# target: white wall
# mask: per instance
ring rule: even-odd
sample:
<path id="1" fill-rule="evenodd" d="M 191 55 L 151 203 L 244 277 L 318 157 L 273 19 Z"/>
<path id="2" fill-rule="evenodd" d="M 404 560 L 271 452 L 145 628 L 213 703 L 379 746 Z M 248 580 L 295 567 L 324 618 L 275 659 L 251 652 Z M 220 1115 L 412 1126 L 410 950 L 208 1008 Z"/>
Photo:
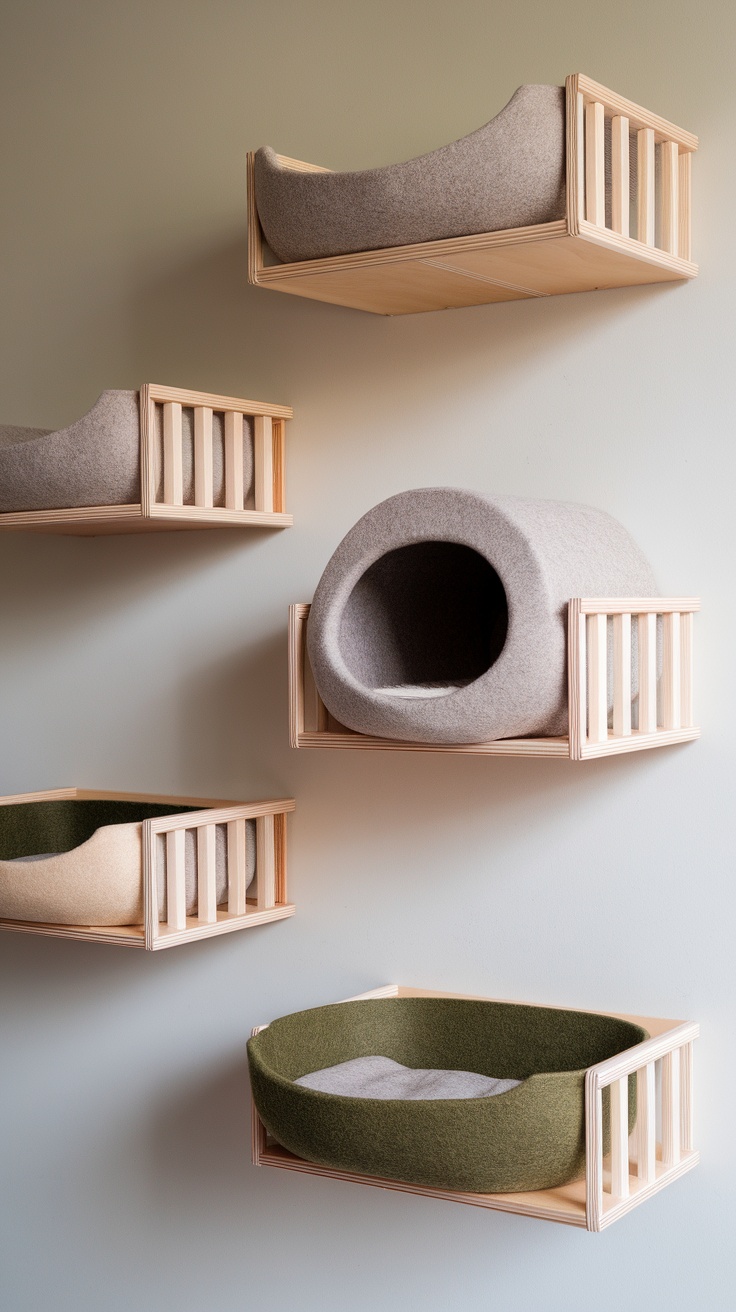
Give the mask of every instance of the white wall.
<path id="1" fill-rule="evenodd" d="M 2 422 L 57 427 L 85 412 L 101 389 L 155 381 L 292 403 L 287 490 L 297 527 L 277 535 L 178 534 L 85 540 L 7 535 L 0 540 L 0 793 L 67 784 L 238 797 L 296 795 L 290 849 L 295 920 L 158 955 L 9 935 L 0 936 L 3 1210 L 0 1301 L 6 1312 L 301 1308 L 307 1312 L 500 1307 L 726 1309 L 733 1307 L 733 912 L 733 605 L 734 9 L 727 0 L 632 3 L 526 0 L 520 4 L 230 0 L 6 0 L 0 61 L 4 248 L 0 354 Z M 412 755 L 292 753 L 286 737 L 286 603 L 308 599 L 333 547 L 364 509 L 401 488 L 437 483 L 588 501 L 618 515 L 648 553 L 663 591 L 704 594 L 698 667 L 701 743 L 588 765 Z M 699 1019 L 697 1123 L 703 1166 L 602 1236 L 423 1199 L 251 1168 L 248 1161 L 246 1038 L 253 1024 L 392 980 L 536 1001 Z M 286 154 L 342 168 L 392 162 L 449 141 L 488 120 L 522 81 L 558 81 L 578 69 L 701 134 L 694 172 L 697 281 L 388 320 L 247 287 L 243 153 L 266 141 Z"/>

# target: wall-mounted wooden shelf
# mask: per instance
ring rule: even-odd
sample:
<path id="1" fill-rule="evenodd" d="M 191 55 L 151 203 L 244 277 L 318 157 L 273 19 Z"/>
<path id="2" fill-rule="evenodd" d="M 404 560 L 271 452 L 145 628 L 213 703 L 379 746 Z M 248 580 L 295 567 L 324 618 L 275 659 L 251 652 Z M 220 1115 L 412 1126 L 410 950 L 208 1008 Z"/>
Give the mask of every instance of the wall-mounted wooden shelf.
<path id="1" fill-rule="evenodd" d="M 0 930 L 65 938 L 139 948 L 155 951 L 293 916 L 295 909 L 287 897 L 286 815 L 295 809 L 295 801 L 288 799 L 240 804 L 231 801 L 110 792 L 67 788 L 0 798 L 0 806 L 46 801 L 87 799 L 155 803 L 203 808 L 141 821 L 144 923 L 121 926 L 70 925 L 0 919 Z M 197 840 L 198 896 L 197 915 L 187 916 L 184 887 L 184 842 L 186 831 L 193 831 Z M 227 825 L 227 909 L 217 906 L 214 846 L 217 825 Z M 256 821 L 256 874 L 253 888 L 246 897 L 245 869 L 245 822 Z M 159 881 L 163 878 L 166 890 L 167 919 L 159 922 Z"/>
<path id="2" fill-rule="evenodd" d="M 691 158 L 698 145 L 698 138 L 579 73 L 566 78 L 566 218 L 539 225 L 294 263 L 269 263 L 256 205 L 253 154 L 248 156 L 248 279 L 253 285 L 384 315 L 408 314 L 440 309 L 693 278 L 699 271 L 691 259 Z M 629 167 L 629 134 L 636 133 L 637 175 Z M 280 157 L 285 166 L 310 171 L 319 167 Z M 631 224 L 629 196 L 635 192 L 635 223 Z M 606 143 L 610 132 L 611 164 L 606 166 Z M 611 192 L 610 217 L 606 213 L 606 189 Z"/>
<path id="3" fill-rule="evenodd" d="M 670 745 L 699 738 L 700 731 L 693 721 L 693 615 L 701 607 L 698 598 L 634 598 L 630 599 L 572 599 L 568 608 L 568 662 L 569 736 L 506 739 L 483 743 L 445 744 L 413 742 L 367 736 L 346 728 L 332 718 L 316 690 L 306 645 L 306 630 L 310 607 L 307 603 L 289 607 L 289 690 L 291 747 L 444 752 L 463 754 L 583 760 Z M 638 729 L 632 729 L 631 670 L 631 623 L 637 623 L 639 662 Z M 613 724 L 609 729 L 608 620 L 613 626 Z M 662 671 L 657 679 L 657 621 L 660 616 L 663 630 Z"/>
<path id="4" fill-rule="evenodd" d="M 39 509 L 0 514 L 0 531 L 19 531 L 84 536 L 192 529 L 231 528 L 283 528 L 293 524 L 293 517 L 285 511 L 285 423 L 294 416 L 289 407 L 145 383 L 140 390 L 141 476 L 141 502 L 127 505 L 82 506 L 63 509 Z M 213 413 L 223 415 L 224 432 L 225 506 L 213 506 Z M 183 459 L 183 407 L 194 411 L 194 492 L 191 504 L 184 502 L 182 471 Z M 254 470 L 252 507 L 245 508 L 243 489 L 243 426 L 246 419 L 252 420 Z"/>
<path id="5" fill-rule="evenodd" d="M 254 1165 L 274 1167 L 532 1217 L 600 1232 L 696 1166 L 700 1156 L 693 1146 L 693 1043 L 700 1033 L 696 1023 L 626 1015 L 620 1018 L 641 1025 L 651 1035 L 648 1040 L 588 1069 L 585 1076 L 586 1178 L 554 1189 L 525 1193 L 476 1194 L 456 1192 L 327 1168 L 301 1159 L 271 1140 L 254 1106 L 252 1113 L 252 1158 Z M 464 997 L 469 996 L 391 985 L 360 995 L 360 998 L 401 997 Z M 631 1138 L 628 1133 L 628 1080 L 635 1073 L 637 1086 L 637 1123 Z M 603 1156 L 604 1122 L 602 1091 L 610 1087 L 610 1154 Z"/>

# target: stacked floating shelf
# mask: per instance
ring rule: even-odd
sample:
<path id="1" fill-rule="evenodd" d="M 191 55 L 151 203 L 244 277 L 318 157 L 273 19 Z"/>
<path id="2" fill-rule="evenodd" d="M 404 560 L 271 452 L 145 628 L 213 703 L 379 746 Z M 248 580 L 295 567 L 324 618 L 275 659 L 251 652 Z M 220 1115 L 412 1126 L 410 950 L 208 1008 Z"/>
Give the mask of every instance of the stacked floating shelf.
<path id="1" fill-rule="evenodd" d="M 533 1217 L 600 1232 L 696 1166 L 700 1156 L 693 1146 L 693 1043 L 700 1033 L 696 1023 L 635 1016 L 620 1016 L 645 1028 L 651 1038 L 620 1054 L 587 1069 L 585 1077 L 586 1166 L 584 1179 L 553 1189 L 524 1193 L 477 1194 L 457 1192 L 323 1167 L 302 1159 L 271 1140 L 254 1106 L 252 1116 L 252 1160 L 256 1166 L 268 1166 Z M 404 997 L 467 997 L 462 995 L 391 985 L 363 994 L 359 998 Z M 630 1141 L 628 1130 L 628 1102 L 629 1076 L 636 1075 L 638 1121 Z M 603 1092 L 609 1088 L 610 1125 L 603 1112 Z M 602 1155 L 607 1128 L 610 1134 L 610 1154 Z M 657 1094 L 657 1066 L 660 1076 Z"/>
<path id="2" fill-rule="evenodd" d="M 241 804 L 225 801 L 97 791 L 69 788 L 0 798 L 0 807 L 38 802 L 100 800 L 183 806 L 202 808 L 141 821 L 142 856 L 141 872 L 144 913 L 143 924 L 106 926 L 58 924 L 0 918 L 0 930 L 75 939 L 155 951 L 293 916 L 295 908 L 287 896 L 286 817 L 296 806 L 292 799 Z M 197 915 L 187 916 L 185 884 L 185 839 L 188 831 L 195 835 L 197 856 Z M 227 826 L 226 866 L 227 910 L 217 906 L 216 826 Z M 255 892 L 246 894 L 246 821 L 256 821 L 256 861 Z M 159 922 L 159 907 L 164 889 L 166 894 L 166 921 Z M 99 881 L 104 884 L 105 869 L 99 870 Z"/>
<path id="3" fill-rule="evenodd" d="M 88 536 L 139 532 L 215 528 L 283 528 L 293 524 L 293 517 L 285 511 L 285 423 L 294 416 L 289 407 L 145 383 L 140 390 L 140 477 L 141 499 L 139 503 L 30 510 L 0 514 L 0 531 L 21 531 Z M 213 505 L 213 414 L 222 415 L 224 432 L 225 505 Z M 192 501 L 185 504 L 183 484 L 183 410 L 193 409 L 194 445 L 194 488 Z M 253 426 L 254 491 L 252 508 L 245 508 L 243 486 L 243 447 L 244 421 L 249 418 Z"/>
<path id="4" fill-rule="evenodd" d="M 252 284 L 278 291 L 385 315 L 407 314 L 440 309 L 693 278 L 699 270 L 691 259 L 691 158 L 698 145 L 697 137 L 579 73 L 566 78 L 566 218 L 533 226 L 293 263 L 267 262 L 267 245 L 258 219 L 253 154 L 248 155 L 248 278 Z M 317 166 L 279 156 L 282 165 L 304 171 L 326 171 Z M 629 141 L 636 134 L 637 170 L 630 168 Z M 611 142 L 611 167 L 606 166 L 606 138 Z M 635 220 L 631 225 L 629 199 L 633 191 Z M 607 217 L 607 190 L 612 198 Z"/>
<path id="5" fill-rule="evenodd" d="M 570 600 L 568 614 L 568 668 L 569 736 L 506 739 L 483 743 L 461 744 L 420 743 L 367 736 L 345 728 L 330 716 L 316 689 L 306 646 L 306 628 L 310 607 L 306 604 L 291 605 L 289 619 L 290 738 L 292 747 L 445 752 L 469 754 L 583 760 L 670 745 L 699 738 L 700 730 L 694 724 L 693 697 L 693 615 L 701 607 L 697 598 L 575 599 Z M 639 672 L 638 729 L 632 729 L 631 623 L 637 626 Z M 613 724 L 609 729 L 608 651 L 608 620 L 613 626 Z M 662 674 L 658 682 L 657 655 L 657 620 L 660 616 L 663 629 Z"/>

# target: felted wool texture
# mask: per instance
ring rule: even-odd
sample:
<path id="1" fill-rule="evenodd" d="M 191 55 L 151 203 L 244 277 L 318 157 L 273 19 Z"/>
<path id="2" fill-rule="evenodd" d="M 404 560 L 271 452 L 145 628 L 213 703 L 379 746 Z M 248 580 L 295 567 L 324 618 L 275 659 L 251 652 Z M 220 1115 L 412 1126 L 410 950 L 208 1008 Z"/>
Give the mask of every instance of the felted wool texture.
<path id="1" fill-rule="evenodd" d="M 182 459 L 183 503 L 194 505 L 194 409 L 190 406 L 182 406 Z M 214 411 L 212 418 L 213 484 L 213 506 L 225 507 L 224 414 Z M 254 442 L 252 418 L 244 415 L 243 424 L 243 492 L 245 509 L 253 505 Z M 155 475 L 158 501 L 164 500 L 163 455 L 163 407 L 157 404 L 154 408 L 155 424 Z"/>
<path id="2" fill-rule="evenodd" d="M 441 1188 L 477 1192 L 505 1192 L 552 1188 L 579 1177 L 585 1170 L 584 1069 L 644 1041 L 647 1033 L 637 1025 L 608 1016 L 514 1004 L 455 999 L 399 998 L 363 1001 L 313 1009 L 280 1018 L 247 1043 L 253 1096 L 259 1115 L 272 1136 L 290 1151 L 316 1164 Z M 359 1098 L 316 1091 L 295 1083 L 305 1073 L 378 1052 L 413 1068 L 464 1070 L 523 1082 L 500 1097 L 421 1100 Z M 636 1082 L 629 1079 L 629 1128 L 633 1130 L 636 1114 Z"/>
<path id="3" fill-rule="evenodd" d="M 79 506 L 139 503 L 141 498 L 140 477 L 140 427 L 137 391 L 104 391 L 91 410 L 67 428 L 53 431 L 0 426 L 0 512 L 68 508 Z"/>
<path id="4" fill-rule="evenodd" d="M 471 134 L 418 158 L 381 168 L 352 172 L 303 172 L 280 165 L 273 149 L 263 146 L 255 155 L 255 186 L 259 219 L 269 246 L 280 260 L 293 262 L 549 222 L 565 216 L 565 92 L 562 86 L 527 85 L 520 87 L 496 117 Z"/>
<path id="5" fill-rule="evenodd" d="M 323 1092 L 362 1098 L 417 1100 L 484 1097 L 498 1096 L 517 1086 L 521 1081 L 510 1079 L 502 1080 L 468 1071 L 412 1069 L 381 1055 L 354 1058 L 349 1061 L 304 1075 L 294 1082 L 298 1085 Z"/>
<path id="6" fill-rule="evenodd" d="M 648 562 L 623 526 L 606 512 L 579 504 L 496 496 L 455 488 L 423 488 L 394 495 L 365 514 L 340 543 L 321 577 L 310 611 L 307 634 L 309 656 L 319 694 L 334 719 L 357 732 L 406 741 L 456 743 L 567 733 L 567 608 L 571 596 L 656 596 L 656 585 Z M 422 688 L 438 692 L 437 684 L 447 686 L 447 695 L 424 695 Z M 635 660 L 631 692 L 637 693 Z"/>
<path id="7" fill-rule="evenodd" d="M 141 820 L 198 809 L 194 807 L 107 801 L 65 799 L 0 807 L 0 918 L 63 924 L 118 925 L 142 923 L 143 917 Z M 196 839 L 192 831 L 185 832 L 185 869 L 187 914 L 197 911 L 197 868 Z M 227 898 L 226 826 L 216 826 L 216 873 L 218 905 Z M 255 874 L 255 821 L 246 821 L 246 878 L 249 885 Z M 165 880 L 158 868 L 159 919 L 166 919 Z M 47 856 L 38 856 L 38 849 L 50 852 Z"/>

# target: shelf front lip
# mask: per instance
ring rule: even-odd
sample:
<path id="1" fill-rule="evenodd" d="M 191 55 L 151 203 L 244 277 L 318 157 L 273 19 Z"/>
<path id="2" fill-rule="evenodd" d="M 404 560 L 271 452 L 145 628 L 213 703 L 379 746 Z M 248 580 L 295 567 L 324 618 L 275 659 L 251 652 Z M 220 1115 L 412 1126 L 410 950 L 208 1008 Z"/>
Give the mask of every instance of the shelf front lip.
<path id="1" fill-rule="evenodd" d="M 547 1205 L 527 1201 L 530 1195 L 498 1194 L 474 1194 L 411 1184 L 406 1182 L 352 1172 L 343 1172 L 311 1163 L 290 1153 L 279 1145 L 273 1144 L 260 1151 L 259 1165 L 275 1167 L 364 1185 L 436 1198 L 443 1200 L 565 1224 L 586 1229 L 585 1203 L 571 1200 Z"/>
<path id="2" fill-rule="evenodd" d="M 254 910 L 237 917 L 231 917 L 225 914 L 222 919 L 210 924 L 200 921 L 195 917 L 187 917 L 187 926 L 185 930 L 169 930 L 164 927 L 160 932 L 153 937 L 150 950 L 157 951 L 244 929 L 271 922 L 283 920 L 294 916 L 296 908 L 294 903 L 283 903 L 260 911 Z"/>
<path id="3" fill-rule="evenodd" d="M 298 736 L 297 748 L 310 748 L 357 749 L 426 752 L 448 752 L 458 754 L 569 759 L 569 742 L 567 738 L 505 739 L 484 743 L 456 744 L 414 742 L 366 736 L 356 733 L 309 732 L 301 731 Z"/>
<path id="4" fill-rule="evenodd" d="M 138 504 L 119 506 L 83 507 L 0 513 L 0 531 L 52 531 L 56 528 L 69 531 L 75 527 L 120 526 L 121 531 L 129 524 L 143 531 L 148 526 L 162 527 L 168 525 L 182 530 L 188 527 L 208 528 L 231 528 L 246 527 L 285 528 L 293 525 L 293 517 L 290 513 L 251 510 L 231 511 L 221 507 L 171 506 L 156 502 L 148 515 L 143 515 L 142 506 Z"/>
<path id="5" fill-rule="evenodd" d="M 449 238 L 431 242 L 379 249 L 298 262 L 283 263 L 262 267 L 257 272 L 256 285 L 264 285 L 299 277 L 356 270 L 374 266 L 382 266 L 409 261 L 414 262 L 478 250 L 552 240 L 569 235 L 565 218 L 545 224 Z"/>
<path id="6" fill-rule="evenodd" d="M 35 922 L 6 919 L 0 919 L 0 931 L 27 933 L 55 937 L 104 943 L 117 946 L 140 948 L 145 948 L 145 934 L 142 926 L 102 926 L 66 925 L 42 922 Z"/>

